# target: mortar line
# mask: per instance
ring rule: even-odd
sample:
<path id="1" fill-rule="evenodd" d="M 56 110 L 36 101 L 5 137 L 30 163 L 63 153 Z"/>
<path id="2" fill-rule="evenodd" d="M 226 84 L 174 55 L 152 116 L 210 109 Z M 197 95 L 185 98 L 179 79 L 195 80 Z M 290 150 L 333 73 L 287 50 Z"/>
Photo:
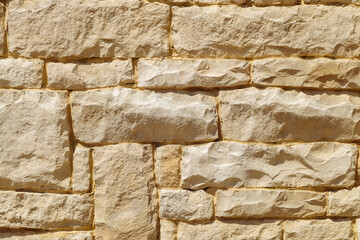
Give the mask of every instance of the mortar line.
<path id="1" fill-rule="evenodd" d="M 48 85 L 48 81 L 47 66 L 47 62 L 45 61 L 43 61 L 42 77 L 42 84 L 41 89 L 46 89 Z"/>
<path id="2" fill-rule="evenodd" d="M 70 98 L 71 91 L 67 91 L 67 118 L 69 130 L 68 133 L 69 136 L 68 136 L 70 155 L 69 159 L 70 163 L 70 170 L 71 172 L 70 177 L 71 175 L 70 182 L 71 190 L 73 190 L 73 156 L 76 144 L 76 141 L 74 136 L 73 127 L 72 113 L 71 106 L 71 96 Z"/>
<path id="3" fill-rule="evenodd" d="M 160 220 L 160 188 L 157 180 L 156 167 L 156 151 L 157 147 L 153 142 L 152 145 L 152 151 L 153 169 L 153 174 L 155 186 L 154 186 L 156 189 L 156 210 L 157 214 L 156 225 L 157 236 L 157 240 L 160 240 L 161 231 Z"/>
<path id="4" fill-rule="evenodd" d="M 9 1 L 7 0 L 2 3 L 4 12 L 3 11 L 4 17 L 3 21 L 4 31 L 4 43 L 3 47 L 4 47 L 3 51 L 3 55 L 6 59 L 9 55 L 9 51 L 8 34 L 8 15 Z"/>
<path id="5" fill-rule="evenodd" d="M 132 69 L 133 73 L 132 71 L 133 81 L 133 88 L 135 88 L 136 90 L 138 83 L 138 66 L 139 58 L 133 58 L 132 61 Z"/>

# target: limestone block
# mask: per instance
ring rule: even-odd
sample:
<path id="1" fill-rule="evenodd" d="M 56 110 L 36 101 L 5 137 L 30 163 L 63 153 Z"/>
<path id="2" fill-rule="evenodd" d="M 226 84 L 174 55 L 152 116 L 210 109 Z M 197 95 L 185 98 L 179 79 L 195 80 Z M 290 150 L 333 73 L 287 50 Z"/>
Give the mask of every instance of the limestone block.
<path id="1" fill-rule="evenodd" d="M 216 4 L 220 5 L 229 4 L 234 4 L 241 5 L 247 2 L 247 0 L 196 0 L 194 1 L 200 4 Z"/>
<path id="2" fill-rule="evenodd" d="M 343 5 L 356 4 L 356 0 L 305 0 L 303 1 L 307 4 L 341 4 Z"/>
<path id="3" fill-rule="evenodd" d="M 176 239 L 177 231 L 177 227 L 175 223 L 164 219 L 163 219 L 161 220 L 160 221 L 160 240 L 178 240 Z"/>
<path id="4" fill-rule="evenodd" d="M 0 87 L 25 88 L 41 88 L 43 81 L 43 74 L 42 76 L 44 62 L 40 60 L 11 59 L 0 59 Z"/>
<path id="5" fill-rule="evenodd" d="M 357 188 L 353 188 L 350 190 L 342 190 L 335 192 L 330 192 L 329 195 L 329 216 L 336 216 L 345 217 L 360 216 L 360 187 L 355 187 Z"/>
<path id="6" fill-rule="evenodd" d="M 109 63 L 77 63 L 79 64 L 71 63 L 48 63 L 47 66 L 48 82 L 49 88 L 56 89 L 65 89 L 76 90 L 96 88 L 107 87 L 111 87 L 133 82 L 132 77 L 132 62 L 129 60 L 115 60 Z"/>
<path id="7" fill-rule="evenodd" d="M 234 139 L 242 141 L 263 141 L 267 142 L 290 141 L 322 141 L 326 140 L 335 141 L 351 141 L 360 139 L 360 99 L 358 93 L 348 92 L 342 92 L 296 91 L 294 90 L 288 91 L 278 88 L 272 88 L 260 89 L 252 87 L 250 88 L 227 91 L 220 91 L 219 95 L 220 99 L 220 104 L 221 126 L 223 135 L 225 139 Z"/>
<path id="8" fill-rule="evenodd" d="M 307 60 L 295 58 L 276 58 L 272 59 L 262 59 L 253 61 L 253 68 L 252 79 L 255 84 L 263 85 L 300 87 L 327 88 L 356 89 L 360 89 L 360 75 L 358 74 L 360 71 L 360 61 L 340 59 L 333 60 L 322 58 Z"/>
<path id="9" fill-rule="evenodd" d="M 281 240 L 282 232 L 282 227 L 280 221 L 235 221 L 228 222 L 224 221 L 217 221 L 217 220 L 212 223 L 203 225 L 204 224 L 192 224 L 184 223 L 180 222 L 178 226 L 178 240 L 187 240 L 191 239 L 202 240 L 219 240 L 217 239 L 226 240 Z"/>
<path id="10" fill-rule="evenodd" d="M 140 60 L 138 64 L 138 87 L 155 88 L 177 88 L 200 87 L 208 88 L 219 87 L 230 87 L 248 84 L 250 81 L 250 65 L 247 61 L 235 60 L 214 60 L 198 59 L 194 60 L 176 59 L 167 59 L 163 60 Z"/>
<path id="11" fill-rule="evenodd" d="M 184 146 L 183 151 L 182 166 L 181 171 L 183 188 L 199 189 L 211 187 L 219 188 L 238 187 L 343 187 L 349 187 L 354 184 L 355 172 L 355 167 L 358 155 L 358 149 L 355 145 L 337 143 L 321 142 L 304 144 L 272 145 L 255 144 L 231 142 L 217 142 L 202 145 L 192 146 Z"/>
<path id="12" fill-rule="evenodd" d="M 299 1 L 297 0 L 253 0 L 254 5 L 259 6 L 263 6 L 280 5 L 286 5 L 284 6 L 294 5 Z"/>
<path id="13" fill-rule="evenodd" d="M 159 188 L 168 187 L 173 187 L 175 188 L 180 187 L 180 169 L 181 155 L 182 151 L 180 145 L 164 145 L 166 146 L 161 146 L 156 149 L 155 167 L 155 171 L 157 183 Z"/>
<path id="14" fill-rule="evenodd" d="M 89 232 L 66 231 L 58 232 L 50 233 L 52 232 L 42 232 L 22 231 L 11 231 L 6 232 L 0 232 L 0 239 L 5 240 L 59 240 L 93 240 L 92 234 Z"/>
<path id="15" fill-rule="evenodd" d="M 157 222 L 157 212 L 156 208 L 157 204 L 155 182 L 153 172 L 152 145 L 146 145 L 123 143 L 125 144 L 111 145 L 103 147 L 95 148 L 93 154 L 95 186 L 95 236 L 97 240 L 118 239 L 135 240 L 142 239 L 153 240 L 157 239 L 156 220 Z"/>
<path id="16" fill-rule="evenodd" d="M 183 94 L 170 92 L 168 93 L 161 93 L 150 91 L 139 91 L 127 88 L 114 88 L 116 89 L 94 90 L 79 92 L 72 92 L 71 97 L 72 103 L 73 123 L 75 136 L 81 141 L 88 143 L 115 143 L 121 141 L 131 141 L 172 142 L 186 142 L 212 140 L 218 137 L 216 106 L 215 100 L 211 97 L 197 93 Z"/>
<path id="17" fill-rule="evenodd" d="M 356 27 L 360 24 L 360 13 L 357 8 L 352 7 L 316 6 L 310 5 L 304 6 L 257 8 L 240 8 L 233 5 L 227 6 L 189 7 L 185 8 L 173 7 L 173 15 L 172 36 L 174 49 L 180 56 L 205 57 L 248 58 L 254 57 L 258 58 L 270 56 L 285 56 L 294 55 L 344 57 L 356 57 L 360 55 L 360 45 L 358 41 L 360 34 L 360 28 Z"/>
<path id="18" fill-rule="evenodd" d="M 78 145 L 75 150 L 73 156 L 73 180 L 72 185 L 73 191 L 85 192 L 89 191 L 90 185 L 90 149 Z"/>
<path id="19" fill-rule="evenodd" d="M 132 58 L 162 56 L 167 56 L 169 52 L 167 30 L 169 19 L 170 7 L 164 4 L 129 0 L 119 1 L 112 0 L 108 1 L 97 0 L 87 1 L 59 0 L 12 0 L 9 5 L 8 22 L 9 33 L 8 38 L 10 52 L 14 55 L 34 58 L 38 57 L 49 58 L 108 58 L 112 57 L 123 58 Z"/>
<path id="20" fill-rule="evenodd" d="M 290 221 L 286 221 L 284 225 L 284 240 L 320 240 L 353 240 L 352 223 L 351 221 L 342 221 L 336 220 L 327 219 L 323 220 L 304 220 Z"/>
<path id="21" fill-rule="evenodd" d="M 66 92 L 38 91 L 0 90 L 0 188 L 40 190 L 70 190 L 70 185 L 71 167 L 69 159 L 69 145 L 68 126 L 66 109 L 67 103 Z"/>
<path id="22" fill-rule="evenodd" d="M 320 193 L 308 191 L 274 190 L 253 189 L 251 190 L 238 190 L 230 189 L 228 190 L 220 190 L 216 192 L 216 216 L 226 218 L 271 218 L 275 217 L 298 218 L 306 218 L 324 216 L 326 212 L 326 197 L 325 193 Z"/>
<path id="23" fill-rule="evenodd" d="M 41 193 L 29 193 L 6 191 L 0 191 L 0 228 L 17 228 L 40 229 L 56 229 L 88 227 L 91 227 L 92 203 L 92 197 L 88 195 L 83 195 L 73 194 L 69 195 L 65 194 Z"/>
<path id="24" fill-rule="evenodd" d="M 160 192 L 160 216 L 171 220 L 188 221 L 206 221 L 211 219 L 213 213 L 212 198 L 211 195 L 202 190 L 193 192 L 194 191 L 182 190 L 168 190 L 162 189 Z"/>

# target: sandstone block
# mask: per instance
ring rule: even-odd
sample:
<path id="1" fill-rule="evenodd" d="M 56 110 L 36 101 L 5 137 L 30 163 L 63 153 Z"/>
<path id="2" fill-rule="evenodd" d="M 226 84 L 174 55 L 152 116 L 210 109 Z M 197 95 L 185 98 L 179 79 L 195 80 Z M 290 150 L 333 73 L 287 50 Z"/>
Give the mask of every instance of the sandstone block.
<path id="1" fill-rule="evenodd" d="M 155 171 L 157 183 L 160 188 L 167 187 L 173 187 L 175 188 L 180 187 L 180 166 L 182 150 L 180 145 L 166 145 L 157 148 L 156 150 L 155 167 Z"/>
<path id="2" fill-rule="evenodd" d="M 360 22 L 360 13 L 357 8 L 349 7 L 340 8 L 332 6 L 306 6 L 255 8 L 239 8 L 232 5 L 228 6 L 189 7 L 185 8 L 173 7 L 173 14 L 172 37 L 174 47 L 177 53 L 182 56 L 207 57 L 248 58 L 252 57 L 283 56 L 297 55 L 305 56 L 357 57 L 360 53 L 360 44 L 357 44 L 360 36 L 360 28 L 357 27 Z"/>
<path id="3" fill-rule="evenodd" d="M 194 60 L 168 59 L 163 60 L 140 60 L 138 64 L 138 87 L 155 88 L 177 88 L 200 87 L 208 88 L 219 87 L 229 87 L 248 84 L 250 80 L 250 65 L 247 61 L 235 60 L 212 60 L 198 59 Z"/>
<path id="4" fill-rule="evenodd" d="M 103 1 L 99 0 L 89 1 L 57 0 L 48 1 L 44 0 L 16 0 L 9 2 L 8 25 L 9 30 L 8 39 L 10 52 L 14 55 L 34 58 L 38 57 L 49 58 L 107 58 L 111 57 L 124 58 L 132 58 L 162 56 L 167 56 L 169 52 L 168 44 L 167 29 L 169 18 L 170 7 L 164 4 L 156 3 L 148 3 L 130 0 L 118 1 Z"/>
<path id="5" fill-rule="evenodd" d="M 195 2 L 202 4 L 216 4 L 220 5 L 229 4 L 235 4 L 240 5 L 246 3 L 246 0 L 195 0 Z"/>
<path id="6" fill-rule="evenodd" d="M 11 59 L 0 59 L 0 87 L 25 88 L 41 88 L 43 81 L 43 74 L 42 76 L 44 62 L 40 60 Z"/>
<path id="7" fill-rule="evenodd" d="M 56 229 L 90 227 L 91 225 L 92 203 L 92 196 L 73 194 L 69 195 L 65 194 L 41 193 L 27 193 L 2 191 L 0 194 L 0 228 L 18 228 L 41 229 Z"/>
<path id="8" fill-rule="evenodd" d="M 324 216 L 326 212 L 326 197 L 325 193 L 320 193 L 308 191 L 275 190 L 263 190 L 259 189 L 245 190 L 220 190 L 216 192 L 216 216 L 226 218 L 271 218 L 276 217 L 299 218 L 306 218 Z"/>
<path id="9" fill-rule="evenodd" d="M 130 144 L 126 143 L 117 145 L 111 145 L 103 147 L 95 148 L 93 154 L 95 186 L 96 186 L 95 195 L 95 234 L 97 240 L 118 239 L 135 240 L 142 239 L 153 240 L 157 239 L 156 221 L 157 217 L 156 205 L 157 205 L 155 184 L 153 172 L 152 145 Z"/>
<path id="10" fill-rule="evenodd" d="M 80 140 L 87 143 L 115 143 L 121 141 L 136 141 L 167 142 L 200 141 L 217 139 L 218 135 L 217 123 L 216 104 L 213 98 L 199 93 L 184 94 L 176 93 L 158 93 L 151 91 L 139 91 L 127 88 L 115 88 L 117 89 L 96 90 L 81 92 L 73 92 L 71 95 L 74 131 L 76 137 Z"/>
<path id="11" fill-rule="evenodd" d="M 66 96 L 66 92 L 38 91 L 0 90 L 0 188 L 42 190 L 48 189 L 55 190 L 70 190 L 70 184 L 71 168 L 69 158 L 69 150 L 68 127 L 66 108 L 67 104 Z"/>
<path id="12" fill-rule="evenodd" d="M 8 231 L 10 232 L 0 232 L 0 239 L 5 240 L 20 240 L 18 239 L 25 240 L 93 240 L 92 234 L 89 232 L 83 232 L 67 231 L 50 233 L 48 232 L 43 232 L 21 231 L 16 231 L 12 232 Z"/>
<path id="13" fill-rule="evenodd" d="M 130 60 L 115 60 L 109 63 L 77 63 L 79 64 L 71 63 L 48 63 L 47 66 L 48 82 L 49 88 L 56 89 L 65 89 L 76 90 L 96 88 L 118 86 L 118 85 L 132 82 L 132 64 Z"/>
<path id="14" fill-rule="evenodd" d="M 160 219 L 160 240 L 175 240 L 177 239 L 176 234 L 177 236 L 177 227 L 175 223 L 167 220 L 162 219 L 161 221 Z"/>
<path id="15" fill-rule="evenodd" d="M 184 223 L 180 222 L 178 228 L 178 240 L 187 240 L 191 239 L 202 240 L 218 240 L 216 239 L 227 240 L 281 240 L 282 233 L 282 229 L 281 222 L 277 221 L 234 221 L 230 222 L 218 221 L 216 221 L 210 224 L 201 225 L 199 224 L 192 224 Z"/>
<path id="16" fill-rule="evenodd" d="M 333 60 L 322 58 L 308 60 L 293 58 L 276 58 L 274 59 L 262 59 L 253 61 L 253 69 L 252 78 L 254 83 L 259 85 L 286 86 L 301 87 L 324 88 L 358 89 L 360 88 L 360 77 L 358 73 L 360 72 L 360 61 L 340 59 Z"/>
<path id="17" fill-rule="evenodd" d="M 202 190 L 194 192 L 186 190 L 164 190 L 164 189 L 160 191 L 160 216 L 171 220 L 188 221 L 206 221 L 211 219 L 213 213 L 212 198 L 211 195 Z"/>
<path id="18" fill-rule="evenodd" d="M 223 135 L 225 139 L 234 139 L 242 141 L 263 141 L 267 142 L 290 141 L 320 141 L 327 140 L 336 141 L 340 140 L 345 141 L 351 141 L 360 139 L 360 113 L 359 109 L 360 101 L 358 94 L 350 92 L 329 92 L 284 90 L 279 88 L 272 88 L 260 89 L 252 87 L 250 88 L 228 91 L 220 91 L 220 102 L 221 126 Z"/>
<path id="19" fill-rule="evenodd" d="M 335 192 L 330 192 L 329 195 L 329 216 L 336 216 L 345 217 L 360 216 L 360 189 L 358 186 L 357 188 L 353 188 L 350 190 L 342 190 Z"/>
<path id="20" fill-rule="evenodd" d="M 304 220 L 290 221 L 286 221 L 284 225 L 284 240 L 320 240 L 353 240 L 352 223 L 351 221 L 339 221 L 328 219 L 324 220 Z"/>
<path id="21" fill-rule="evenodd" d="M 355 167 L 358 154 L 358 150 L 356 146 L 348 144 L 319 142 L 306 144 L 280 145 L 272 145 L 254 144 L 231 142 L 217 142 L 203 145 L 191 146 L 187 146 L 183 147 L 182 169 L 181 173 L 182 177 L 182 188 L 198 189 L 212 187 L 218 188 L 239 187 L 348 187 L 354 184 L 355 174 Z"/>
<path id="22" fill-rule="evenodd" d="M 75 150 L 73 156 L 73 180 L 72 185 L 73 191 L 85 192 L 89 191 L 90 187 L 90 149 L 78 145 Z"/>
<path id="23" fill-rule="evenodd" d="M 356 0 L 305 0 L 303 1 L 307 4 L 344 4 L 342 5 L 356 4 Z"/>
<path id="24" fill-rule="evenodd" d="M 299 1 L 295 0 L 253 0 L 254 5 L 259 6 L 263 6 L 280 5 L 284 5 L 288 6 L 290 5 L 294 5 Z"/>

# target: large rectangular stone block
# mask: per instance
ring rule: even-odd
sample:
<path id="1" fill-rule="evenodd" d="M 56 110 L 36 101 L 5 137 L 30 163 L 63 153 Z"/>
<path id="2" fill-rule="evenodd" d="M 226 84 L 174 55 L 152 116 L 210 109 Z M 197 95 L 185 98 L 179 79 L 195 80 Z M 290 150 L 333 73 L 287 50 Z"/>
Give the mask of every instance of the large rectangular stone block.
<path id="1" fill-rule="evenodd" d="M 5 240 L 93 240 L 93 236 L 92 236 L 91 232 L 71 231 L 50 232 L 28 231 L 19 230 L 19 231 L 0 232 L 0 239 Z"/>
<path id="2" fill-rule="evenodd" d="M 360 188 L 356 187 L 349 190 L 348 189 L 340 190 L 336 192 L 330 192 L 329 195 L 329 216 L 334 217 L 355 217 L 353 216 L 359 217 L 360 215 Z"/>

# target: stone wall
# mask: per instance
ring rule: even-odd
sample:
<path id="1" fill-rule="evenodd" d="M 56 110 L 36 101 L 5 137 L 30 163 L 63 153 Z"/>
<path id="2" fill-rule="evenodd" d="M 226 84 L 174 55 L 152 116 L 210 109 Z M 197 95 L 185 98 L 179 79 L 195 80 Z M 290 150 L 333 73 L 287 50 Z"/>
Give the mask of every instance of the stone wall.
<path id="1" fill-rule="evenodd" d="M 135 0 L 0 0 L 0 15 L 0 239 L 11 240 L 229 240 L 337 240 L 360 239 L 360 185 L 358 157 L 360 138 L 360 0 L 162 0 L 158 2 Z"/>

